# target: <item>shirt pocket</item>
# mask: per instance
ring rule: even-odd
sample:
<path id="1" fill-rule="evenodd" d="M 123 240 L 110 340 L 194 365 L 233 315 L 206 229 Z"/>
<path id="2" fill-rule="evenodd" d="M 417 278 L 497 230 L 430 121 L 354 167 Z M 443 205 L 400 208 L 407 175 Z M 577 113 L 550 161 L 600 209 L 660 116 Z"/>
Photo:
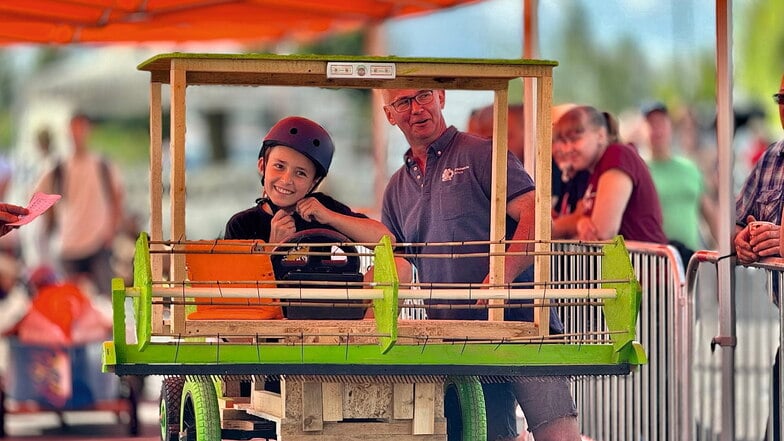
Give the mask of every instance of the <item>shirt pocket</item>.
<path id="1" fill-rule="evenodd" d="M 773 222 L 779 224 L 781 220 L 782 198 L 782 189 L 773 189 L 761 191 L 755 203 L 757 214 L 756 219 L 759 220 Z"/>
<path id="2" fill-rule="evenodd" d="M 459 219 L 476 213 L 478 205 L 474 200 L 476 196 L 472 191 L 453 187 L 443 188 L 438 194 L 438 199 L 439 217 L 445 221 Z"/>

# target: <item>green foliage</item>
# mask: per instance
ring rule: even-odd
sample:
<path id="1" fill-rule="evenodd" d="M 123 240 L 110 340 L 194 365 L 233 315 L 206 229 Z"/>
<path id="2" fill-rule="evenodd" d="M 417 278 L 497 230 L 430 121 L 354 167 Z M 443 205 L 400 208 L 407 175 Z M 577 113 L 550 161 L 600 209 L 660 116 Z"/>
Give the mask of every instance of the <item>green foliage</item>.
<path id="1" fill-rule="evenodd" d="M 13 127 L 12 120 L 10 112 L 4 111 L 0 111 L 0 152 L 9 150 L 12 144 L 13 140 Z"/>
<path id="2" fill-rule="evenodd" d="M 113 120 L 104 122 L 95 123 L 91 134 L 90 145 L 119 164 L 136 164 L 149 161 L 149 132 L 147 127 L 134 120 Z"/>
<path id="3" fill-rule="evenodd" d="M 736 37 L 735 58 L 735 88 L 745 91 L 747 100 L 761 103 L 772 124 L 779 125 L 777 108 L 769 97 L 777 91 L 784 68 L 784 30 L 781 26 L 781 18 L 784 13 L 784 2 L 776 0 L 758 0 L 739 3 L 742 20 L 735 20 L 737 25 L 734 33 Z"/>
<path id="4" fill-rule="evenodd" d="M 364 34 L 360 31 L 344 34 L 340 34 L 320 40 L 312 44 L 303 46 L 298 52 L 302 54 L 341 55 L 365 55 L 364 40 Z"/>

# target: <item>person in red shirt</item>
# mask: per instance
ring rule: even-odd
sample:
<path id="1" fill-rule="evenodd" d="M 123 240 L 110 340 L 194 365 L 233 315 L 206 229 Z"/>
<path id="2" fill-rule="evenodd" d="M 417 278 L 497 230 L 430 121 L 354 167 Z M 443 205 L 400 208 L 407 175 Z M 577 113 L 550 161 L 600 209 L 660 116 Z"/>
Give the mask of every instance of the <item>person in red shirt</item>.
<path id="1" fill-rule="evenodd" d="M 554 138 L 563 144 L 562 149 L 568 153 L 575 170 L 588 170 L 591 174 L 582 202 L 582 214 L 574 218 L 559 218 L 554 221 L 553 236 L 575 238 L 582 240 L 607 240 L 619 234 L 628 240 L 667 244 L 667 238 L 663 231 L 662 213 L 657 193 L 647 166 L 633 147 L 615 141 L 611 135 L 615 122 L 611 116 L 590 106 L 579 106 L 564 114 L 554 127 Z"/>

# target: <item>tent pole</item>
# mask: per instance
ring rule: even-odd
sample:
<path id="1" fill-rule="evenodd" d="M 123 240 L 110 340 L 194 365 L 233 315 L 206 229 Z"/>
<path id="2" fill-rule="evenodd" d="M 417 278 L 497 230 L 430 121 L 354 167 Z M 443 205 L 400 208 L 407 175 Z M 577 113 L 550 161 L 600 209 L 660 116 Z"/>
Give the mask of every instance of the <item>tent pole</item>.
<path id="1" fill-rule="evenodd" d="M 719 211 L 720 215 L 718 247 L 720 256 L 730 256 L 732 249 L 730 242 L 734 232 L 735 219 L 734 212 L 733 177 L 732 173 L 733 163 L 732 145 L 733 125 L 732 74 L 732 0 L 716 0 L 717 104 L 717 142 L 719 165 Z M 734 283 L 734 259 L 723 258 L 718 262 L 719 320 L 719 335 L 713 339 L 721 348 L 721 416 L 722 423 L 720 439 L 724 441 L 735 441 L 735 387 L 734 374 L 735 370 L 736 318 Z"/>

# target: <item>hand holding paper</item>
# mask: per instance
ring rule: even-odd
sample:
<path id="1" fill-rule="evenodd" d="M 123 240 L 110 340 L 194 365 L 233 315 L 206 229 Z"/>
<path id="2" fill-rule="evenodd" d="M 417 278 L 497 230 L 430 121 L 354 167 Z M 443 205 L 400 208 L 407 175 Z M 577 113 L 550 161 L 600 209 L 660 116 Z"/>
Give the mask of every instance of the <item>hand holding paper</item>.
<path id="1" fill-rule="evenodd" d="M 17 227 L 29 223 L 50 208 L 56 202 L 61 198 L 61 195 L 51 194 L 36 192 L 26 208 L 20 207 L 10 204 L 0 204 L 0 222 L 2 222 L 2 231 L 4 235 L 11 227 Z"/>

